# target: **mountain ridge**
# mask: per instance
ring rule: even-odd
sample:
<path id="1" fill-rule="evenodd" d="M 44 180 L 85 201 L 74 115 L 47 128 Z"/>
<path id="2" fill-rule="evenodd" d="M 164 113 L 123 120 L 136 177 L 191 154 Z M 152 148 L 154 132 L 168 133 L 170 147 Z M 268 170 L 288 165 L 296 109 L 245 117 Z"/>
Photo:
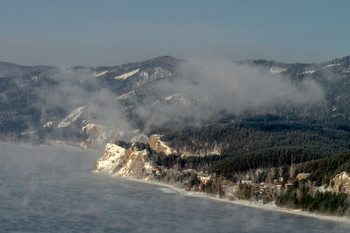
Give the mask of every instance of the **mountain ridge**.
<path id="1" fill-rule="evenodd" d="M 96 103 L 117 109 L 123 108 L 126 112 L 121 114 L 119 110 L 114 112 L 119 117 L 127 118 L 133 128 L 143 131 L 148 127 L 160 127 L 153 125 L 149 126 L 144 124 L 153 113 L 143 116 L 142 106 L 150 107 L 153 112 L 167 106 L 179 106 L 187 111 L 185 106 L 195 106 L 199 104 L 197 96 L 186 96 L 175 91 L 163 90 L 165 79 L 169 83 L 178 81 L 178 66 L 187 61 L 170 56 L 161 56 L 152 59 L 119 65 L 91 67 L 78 66 L 70 68 L 62 68 L 47 66 L 22 66 L 11 63 L 1 62 L 0 69 L 2 89 L 0 102 L 4 103 L 0 115 L 3 120 L 0 126 L 0 132 L 5 139 L 7 134 L 16 135 L 23 138 L 29 128 L 38 132 L 37 137 L 49 138 L 54 136 L 53 128 L 48 127 L 42 128 L 44 124 L 53 126 L 58 124 L 74 110 L 82 106 L 87 106 L 87 118 L 78 120 L 71 128 L 73 135 L 79 135 L 82 139 L 90 136 L 82 134 L 80 128 L 85 127 L 87 123 L 103 126 L 104 121 L 109 121 L 105 115 L 101 117 L 102 108 L 97 112 L 90 109 L 89 104 L 97 108 Z M 305 115 L 319 117 L 324 114 L 328 117 L 339 117 L 346 118 L 348 111 L 346 107 L 350 104 L 346 96 L 346 88 L 349 84 L 347 78 L 349 73 L 350 55 L 317 64 L 290 63 L 280 63 L 275 61 L 261 60 L 245 60 L 238 63 L 262 68 L 273 75 L 287 75 L 293 80 L 313 79 L 327 88 L 326 93 L 326 103 L 322 114 L 315 110 L 314 106 L 295 109 L 293 113 L 286 109 L 278 109 L 269 112 L 249 111 L 249 114 L 272 114 L 290 118 Z M 228 117 L 230 118 L 230 113 L 221 112 L 214 121 L 223 120 Z M 191 114 L 183 119 L 192 124 Z M 67 134 L 69 130 L 63 129 L 59 134 Z M 107 97 L 101 97 L 102 93 L 108 91 Z M 173 122 L 175 128 L 179 126 L 179 122 Z M 154 131 L 152 128 L 146 131 Z M 327 72 L 331 73 L 328 78 Z M 18 121 L 22 116 L 23 120 Z"/>

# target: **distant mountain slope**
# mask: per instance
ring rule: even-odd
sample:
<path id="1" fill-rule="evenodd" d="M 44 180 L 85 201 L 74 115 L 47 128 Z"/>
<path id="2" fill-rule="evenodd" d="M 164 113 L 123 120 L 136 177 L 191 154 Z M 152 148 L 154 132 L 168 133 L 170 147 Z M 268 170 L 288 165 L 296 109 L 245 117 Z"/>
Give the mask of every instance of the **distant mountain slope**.
<path id="1" fill-rule="evenodd" d="M 343 132 L 347 132 L 349 119 L 350 99 L 349 89 L 350 85 L 350 56 L 318 64 L 288 64 L 262 60 L 254 60 L 231 63 L 257 68 L 267 75 L 277 80 L 289 78 L 295 85 L 295 89 L 303 93 L 306 84 L 298 85 L 305 80 L 313 80 L 322 87 L 325 93 L 325 98 L 322 104 L 304 104 L 288 107 L 278 105 L 267 108 L 244 108 L 236 113 L 224 108 L 210 109 L 216 102 L 206 105 L 206 92 L 210 91 L 210 85 L 200 94 L 201 86 L 196 84 L 202 79 L 191 79 L 191 72 L 183 73 L 183 66 L 187 61 L 168 56 L 164 56 L 144 61 L 115 66 L 62 68 L 43 66 L 22 66 L 4 62 L 0 62 L 0 134 L 2 139 L 29 140 L 40 142 L 51 140 L 61 140 L 85 146 L 94 143 L 99 143 L 122 138 L 130 140 L 135 136 L 139 137 L 160 131 L 170 135 L 172 131 L 182 130 L 184 126 L 199 127 L 196 131 L 201 132 L 200 125 L 217 125 L 238 122 L 246 118 L 260 118 L 257 116 L 273 116 L 289 122 L 303 121 L 312 119 L 320 123 L 329 121 L 338 122 L 336 127 L 341 128 Z M 212 151 L 218 151 L 214 144 L 221 144 L 225 141 L 208 138 L 212 143 Z M 197 141 L 198 145 L 186 145 L 192 148 L 202 147 L 200 138 L 193 138 L 193 142 Z M 192 87 L 198 87 L 197 92 L 190 93 Z M 211 88 L 219 88 L 214 81 Z M 220 90 L 217 90 L 213 95 L 220 95 Z M 200 70 L 192 75 L 201 75 Z M 229 93 L 230 87 L 223 85 Z M 199 149 L 197 153 L 205 153 Z M 226 101 L 218 99 L 223 103 Z"/>
<path id="2" fill-rule="evenodd" d="M 43 140 L 56 138 L 66 140 L 80 141 L 88 135 L 80 131 L 88 124 L 93 123 L 98 119 L 97 123 L 101 123 L 116 111 L 112 108 L 126 108 L 131 107 L 130 103 L 143 96 L 151 96 L 156 94 L 151 85 L 158 80 L 172 77 L 177 63 L 182 61 L 169 56 L 165 56 L 141 62 L 109 67 L 84 67 L 60 68 L 41 66 L 22 66 L 4 62 L 0 63 L 0 134 L 2 139 L 11 138 L 22 140 Z M 58 127 L 61 121 L 77 108 L 90 105 L 84 112 L 75 119 L 74 124 L 66 123 L 71 127 Z M 103 111 L 110 111 L 104 115 Z"/>

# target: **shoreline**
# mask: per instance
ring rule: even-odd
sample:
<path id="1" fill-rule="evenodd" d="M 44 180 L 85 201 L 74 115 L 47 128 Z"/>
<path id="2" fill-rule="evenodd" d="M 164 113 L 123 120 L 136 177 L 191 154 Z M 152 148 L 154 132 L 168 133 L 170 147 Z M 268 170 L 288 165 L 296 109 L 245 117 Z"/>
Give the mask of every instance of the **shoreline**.
<path id="1" fill-rule="evenodd" d="M 196 197 L 210 199 L 214 201 L 218 201 L 227 203 L 237 205 L 265 210 L 269 211 L 273 211 L 288 214 L 290 214 L 307 217 L 316 218 L 320 220 L 324 220 L 342 223 L 350 224 L 350 218 L 338 216 L 326 215 L 304 211 L 300 209 L 291 209 L 277 206 L 271 203 L 265 204 L 261 202 L 253 202 L 253 201 L 234 199 L 236 200 L 230 200 L 226 198 L 221 198 L 217 196 L 213 196 L 204 192 L 188 191 L 182 188 L 169 184 L 152 180 L 139 179 L 131 177 L 117 176 L 111 176 L 118 178 L 147 184 L 156 185 L 164 187 L 171 189 L 176 193 L 191 197 Z M 159 189 L 163 192 L 166 192 L 166 190 Z"/>

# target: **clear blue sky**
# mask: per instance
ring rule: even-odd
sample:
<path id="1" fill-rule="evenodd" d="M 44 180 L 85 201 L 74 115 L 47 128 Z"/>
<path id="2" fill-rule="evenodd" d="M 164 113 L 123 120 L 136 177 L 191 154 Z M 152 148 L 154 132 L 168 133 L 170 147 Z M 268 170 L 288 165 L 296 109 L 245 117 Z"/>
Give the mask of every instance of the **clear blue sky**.
<path id="1" fill-rule="evenodd" d="M 162 55 L 170 55 L 181 58 L 201 56 L 220 56 L 234 60 L 264 58 L 287 62 L 319 62 L 350 55 L 350 1 L 296 0 L 250 0 L 209 0 L 185 0 L 168 1 L 164 0 L 123 1 L 91 0 L 0 0 L 0 60 L 26 65 L 44 64 L 49 65 L 93 65 L 114 65 L 151 58 Z"/>

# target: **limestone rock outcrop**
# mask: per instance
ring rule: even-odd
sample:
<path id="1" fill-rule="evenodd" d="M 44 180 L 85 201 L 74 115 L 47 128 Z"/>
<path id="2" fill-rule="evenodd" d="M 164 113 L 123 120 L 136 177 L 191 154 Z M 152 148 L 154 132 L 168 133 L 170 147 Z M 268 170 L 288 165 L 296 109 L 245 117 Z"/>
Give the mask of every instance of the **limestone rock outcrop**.
<path id="1" fill-rule="evenodd" d="M 336 192 L 342 192 L 350 194 L 350 173 L 343 171 L 335 176 L 332 180 L 333 186 L 333 191 Z"/>
<path id="2" fill-rule="evenodd" d="M 121 164 L 125 154 L 125 149 L 114 144 L 108 143 L 105 147 L 104 153 L 103 154 L 95 163 L 93 167 L 93 171 L 105 172 L 111 174 L 113 174 L 120 164 Z"/>
<path id="3" fill-rule="evenodd" d="M 162 135 L 156 134 L 150 136 L 149 143 L 152 149 L 157 152 L 160 153 L 165 153 L 163 154 L 168 155 L 175 152 L 174 151 L 174 150 L 168 146 L 167 147 L 166 143 L 160 140 Z"/>
<path id="4" fill-rule="evenodd" d="M 140 178 L 144 177 L 150 174 L 156 173 L 156 168 L 152 164 L 149 153 L 147 149 L 140 150 L 133 146 L 131 148 L 127 149 L 111 143 L 108 143 L 106 146 L 103 154 L 95 163 L 92 170 L 96 172 L 102 172 L 117 176 L 122 176 Z"/>

